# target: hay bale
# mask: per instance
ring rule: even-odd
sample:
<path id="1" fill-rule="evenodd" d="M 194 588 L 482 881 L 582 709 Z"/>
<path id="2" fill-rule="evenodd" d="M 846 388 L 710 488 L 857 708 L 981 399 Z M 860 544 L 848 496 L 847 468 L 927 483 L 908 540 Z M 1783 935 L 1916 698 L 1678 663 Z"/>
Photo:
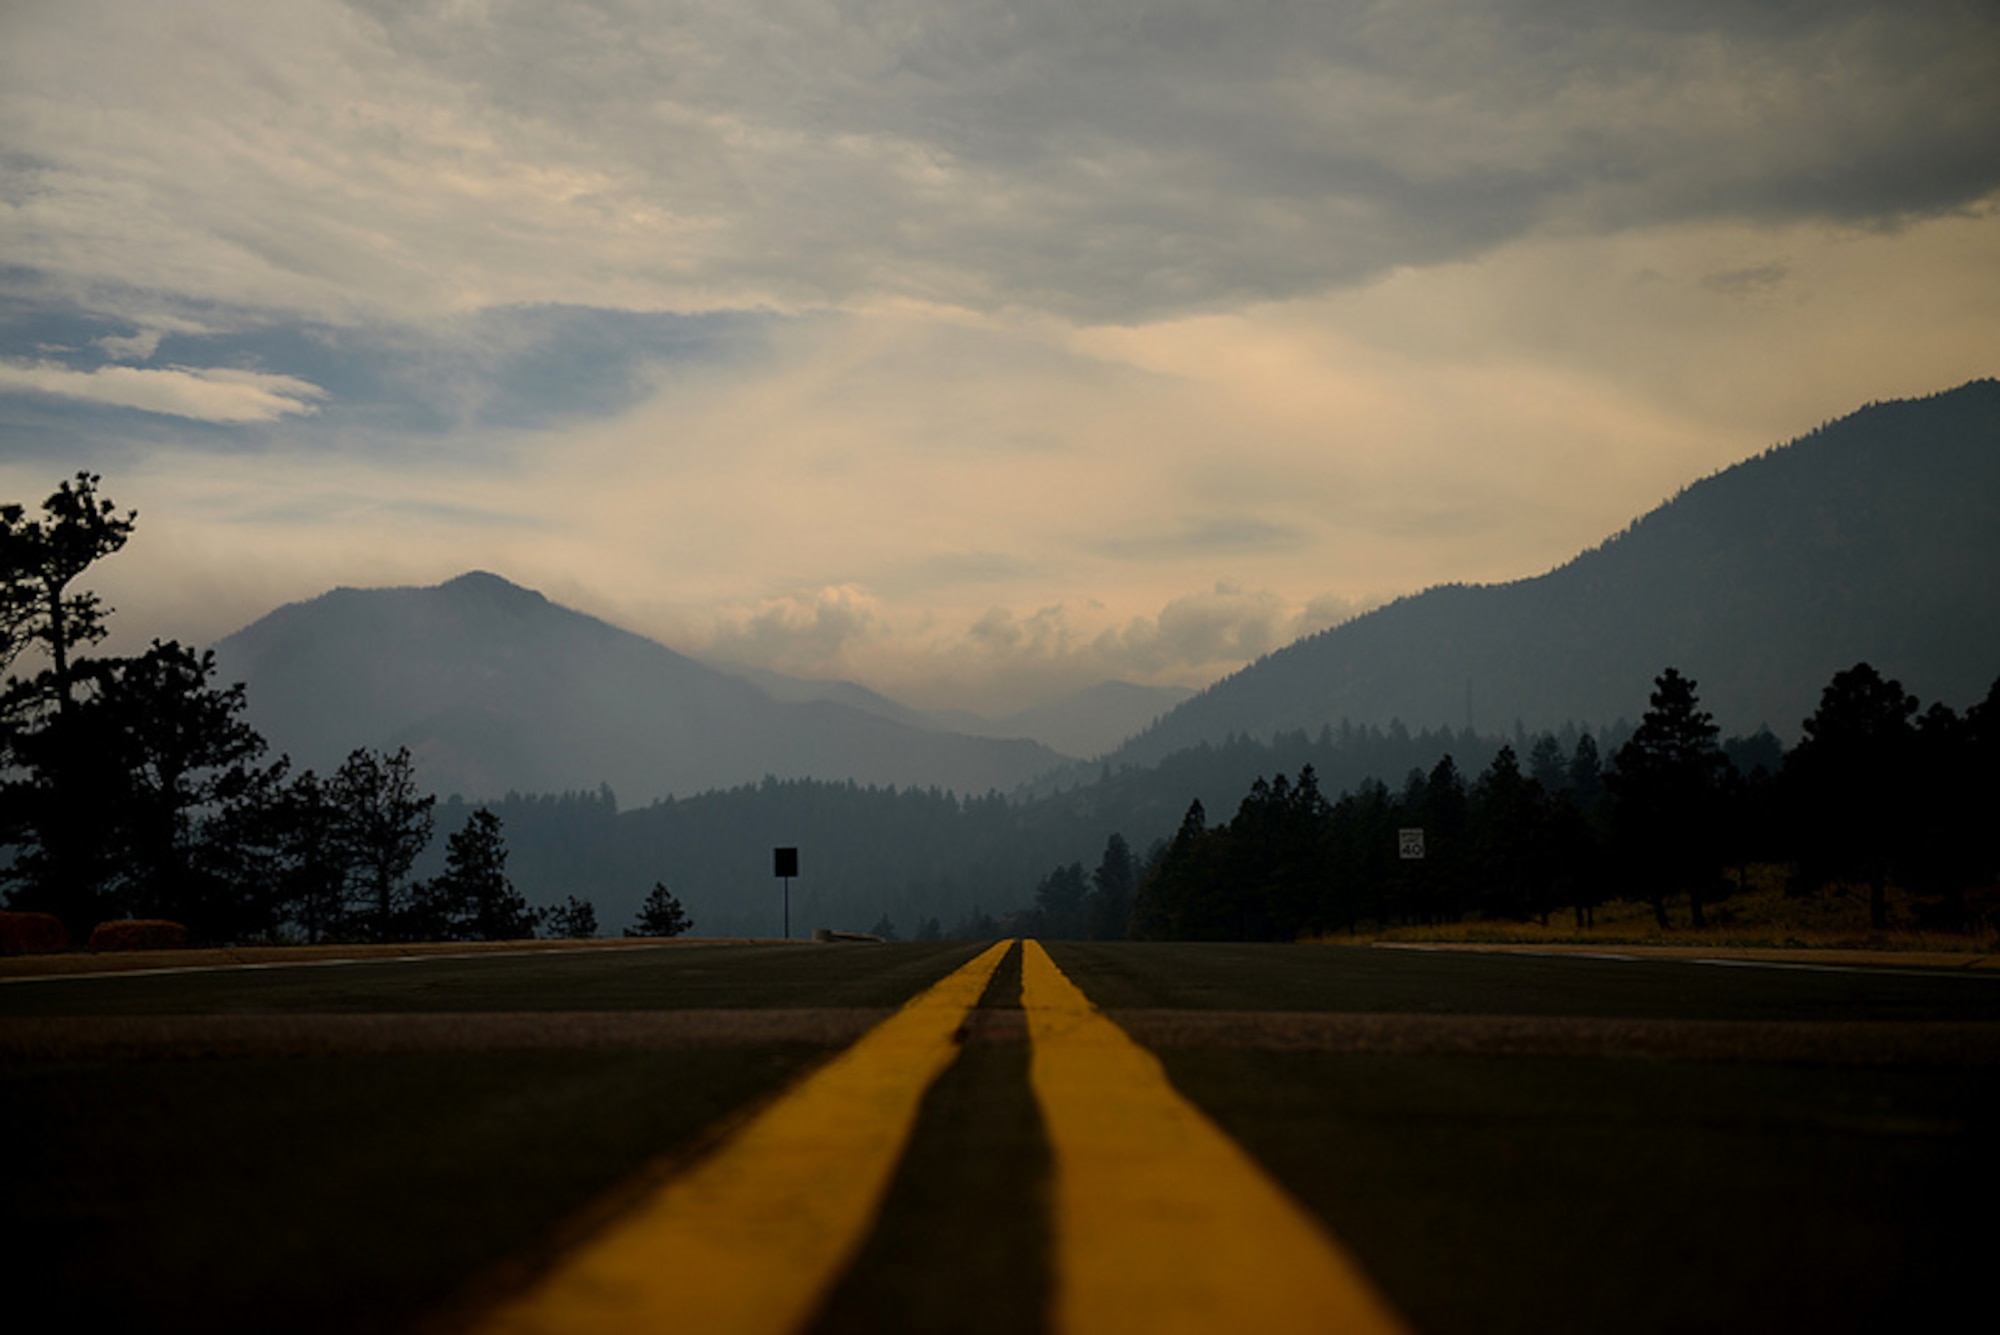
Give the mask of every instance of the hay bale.
<path id="1" fill-rule="evenodd" d="M 49 913 L 0 911 L 0 955 L 51 953 L 69 950 L 73 946 L 69 934 L 60 920 Z"/>
<path id="2" fill-rule="evenodd" d="M 184 925 L 168 920 L 146 919 L 124 919 L 101 923 L 91 933 L 87 948 L 93 952 L 176 949 L 187 948 L 190 934 Z"/>

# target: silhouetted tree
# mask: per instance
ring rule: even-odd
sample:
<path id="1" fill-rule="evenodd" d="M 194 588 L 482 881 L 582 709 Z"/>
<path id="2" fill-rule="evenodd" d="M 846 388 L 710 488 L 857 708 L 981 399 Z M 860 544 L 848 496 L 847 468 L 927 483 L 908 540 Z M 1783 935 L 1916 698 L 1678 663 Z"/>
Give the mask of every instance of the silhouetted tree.
<path id="1" fill-rule="evenodd" d="M 1866 881 L 1871 926 L 1878 931 L 1887 926 L 1887 884 L 1892 867 L 1909 848 L 1911 823 L 1910 788 L 1916 753 L 1916 698 L 1865 662 L 1836 674 L 1823 691 L 1817 711 L 1803 722 L 1803 739 L 1787 758 L 1785 766 L 1806 876 Z"/>
<path id="2" fill-rule="evenodd" d="M 1467 846 L 1469 799 L 1462 776 L 1451 754 L 1446 754 L 1418 784 L 1406 786 L 1404 818 L 1410 825 L 1425 829 L 1425 858 L 1401 865 L 1408 884 L 1404 899 L 1408 911 L 1420 922 L 1431 923 L 1457 918 L 1464 908 L 1463 878 L 1470 850 Z"/>
<path id="3" fill-rule="evenodd" d="M 303 929 L 308 943 L 346 935 L 349 929 L 356 878 L 349 865 L 350 843 L 344 836 L 344 821 L 336 785 L 320 779 L 314 771 L 306 770 L 284 787 L 265 816 L 274 826 L 271 839 L 278 856 L 278 899 L 285 913 Z"/>
<path id="4" fill-rule="evenodd" d="M 1648 710 L 1631 739 L 1616 753 L 1614 772 L 1605 779 L 1616 802 L 1614 813 L 1623 871 L 1643 885 L 1659 926 L 1667 926 L 1665 898 L 1681 889 L 1689 895 L 1691 923 L 1705 927 L 1703 900 L 1713 881 L 1718 855 L 1715 836 L 1721 777 L 1727 762 L 1716 742 L 1717 730 L 1710 715 L 1699 709 L 1695 683 L 1670 666 L 1656 679 Z"/>
<path id="5" fill-rule="evenodd" d="M 1188 900 L 1200 891 L 1207 872 L 1203 865 L 1207 833 L 1206 812 L 1198 798 L 1189 805 L 1175 837 L 1150 860 L 1136 890 L 1131 933 L 1135 939 L 1152 940 L 1185 939 L 1181 930 Z"/>
<path id="6" fill-rule="evenodd" d="M 87 932 L 104 906 L 109 883 L 124 869 L 107 821 L 122 809 L 126 780 L 118 768 L 123 750 L 110 716 L 72 717 L 82 687 L 95 688 L 111 674 L 114 665 L 79 660 L 76 651 L 103 638 L 107 611 L 95 594 L 72 587 L 90 565 L 122 548 L 134 527 L 136 511 L 119 517 L 111 501 L 96 494 L 98 476 L 81 471 L 43 501 L 39 518 L 14 502 L 0 507 L 0 668 L 12 672 L 27 651 L 39 645 L 48 665 L 24 678 L 10 675 L 0 687 L 0 843 L 15 845 L 18 854 L 0 875 L 12 888 L 9 901 L 14 907 L 55 913 L 76 935 Z"/>
<path id="7" fill-rule="evenodd" d="M 1071 863 L 1055 869 L 1042 878 L 1035 891 L 1036 934 L 1047 939 L 1067 940 L 1085 938 L 1089 931 L 1089 916 L 1086 902 L 1089 886 L 1082 863 Z"/>
<path id="8" fill-rule="evenodd" d="M 885 942 L 893 942 L 901 940 L 892 918 L 885 912 L 869 930 L 870 934 L 879 937 Z"/>
<path id="9" fill-rule="evenodd" d="M 122 549 L 136 525 L 136 510 L 119 517 L 112 501 L 97 494 L 99 476 L 81 470 L 73 480 L 65 480 L 42 504 L 42 518 L 30 518 L 21 504 L 0 505 L 0 669 L 11 669 L 24 649 L 38 642 L 48 655 L 50 668 L 25 682 L 9 679 L 5 697 L 9 719 L 44 702 L 64 710 L 74 702 L 74 652 L 103 638 L 107 610 L 93 592 L 73 592 L 71 586 L 93 563 Z"/>
<path id="10" fill-rule="evenodd" d="M 594 903 L 570 893 L 562 904 L 553 907 L 548 913 L 549 934 L 554 938 L 573 939 L 589 939 L 598 936 L 598 924 Z"/>
<path id="11" fill-rule="evenodd" d="M 1543 733 L 1535 741 L 1529 755 L 1529 773 L 1545 793 L 1552 796 L 1567 789 L 1569 785 L 1568 763 L 1558 740 L 1552 733 Z"/>
<path id="12" fill-rule="evenodd" d="M 1522 919 L 1534 917 L 1546 922 L 1551 867 L 1547 849 L 1543 796 L 1539 783 L 1520 772 L 1513 748 L 1505 745 L 1476 784 L 1473 797 L 1472 836 L 1473 883 L 1483 909 L 1492 916 Z"/>
<path id="13" fill-rule="evenodd" d="M 120 765 L 126 777 L 127 797 L 115 817 L 125 866 L 127 908 L 138 915 L 181 918 L 200 939 L 229 939 L 265 925 L 266 907 L 241 898 L 231 870 L 236 861 L 231 851 L 213 846 L 235 836 L 235 825 L 215 819 L 227 804 L 261 787 L 267 776 L 252 767 L 267 749 L 263 738 L 239 717 L 246 704 L 242 684 L 219 690 L 209 683 L 215 671 L 214 654 L 155 641 L 148 652 L 107 674 L 102 692 L 84 708 L 104 712 L 121 747 Z"/>
<path id="14" fill-rule="evenodd" d="M 1594 737 L 1586 732 L 1579 737 L 1568 766 L 1567 787 L 1579 811 L 1588 818 L 1598 814 L 1604 795 L 1603 775 L 1599 749 Z"/>
<path id="15" fill-rule="evenodd" d="M 663 883 L 656 882 L 643 904 L 634 926 L 626 929 L 624 934 L 628 937 L 675 937 L 691 930 L 693 924 L 679 901 Z"/>
<path id="16" fill-rule="evenodd" d="M 398 915 L 406 906 L 409 872 L 432 838 L 434 795 L 418 793 L 411 756 L 406 747 L 388 755 L 363 748 L 351 753 L 330 781 L 331 796 L 341 814 L 340 829 L 343 857 L 355 878 L 360 924 L 366 934 L 381 942 L 396 937 Z"/>
<path id="17" fill-rule="evenodd" d="M 1130 848 L 1121 833 L 1113 833 L 1109 837 L 1099 865 L 1091 874 L 1092 887 L 1089 907 L 1090 937 L 1100 940 L 1118 940 L 1127 937 L 1136 880 L 1136 870 Z"/>
<path id="18" fill-rule="evenodd" d="M 1966 846 L 1967 884 L 2000 880 L 2000 823 L 1991 819 L 1991 813 L 2000 809 L 2000 678 L 1995 679 L 1983 700 L 1966 709 L 1960 731 L 1959 762 L 1963 767 L 1945 780 L 1958 790 L 1963 805 L 1955 819 L 1958 837 Z"/>
<path id="19" fill-rule="evenodd" d="M 421 939 L 519 940 L 533 937 L 543 915 L 530 907 L 505 874 L 508 855 L 500 819 L 483 807 L 473 812 L 461 829 L 449 836 L 444 873 L 417 887 L 409 913 L 408 935 Z"/>

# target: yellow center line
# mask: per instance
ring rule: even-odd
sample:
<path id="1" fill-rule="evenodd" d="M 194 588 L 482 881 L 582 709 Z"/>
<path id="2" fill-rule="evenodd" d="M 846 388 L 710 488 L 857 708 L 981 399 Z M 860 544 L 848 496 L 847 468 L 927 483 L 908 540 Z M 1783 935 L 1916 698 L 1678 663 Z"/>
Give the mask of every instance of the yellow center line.
<path id="1" fill-rule="evenodd" d="M 1160 1062 L 1093 1007 L 1036 941 L 1023 942 L 1023 1003 L 1032 1045 L 1031 1078 L 1049 1135 L 1054 1165 L 1054 1329 L 1064 1335 L 1100 1335 L 1104 1332 L 1302 1331 L 1404 1332 L 1407 1328 L 1345 1249 L 1233 1140 L 1172 1087 Z"/>
<path id="2" fill-rule="evenodd" d="M 626 1332 L 660 1330 L 729 1333 L 791 1332 L 807 1320 L 865 1240 L 915 1121 L 924 1093 L 959 1050 L 954 1036 L 1012 943 L 1001 942 L 938 982 L 744 1125 L 711 1155 L 661 1187 L 480 1327 L 491 1332 Z"/>

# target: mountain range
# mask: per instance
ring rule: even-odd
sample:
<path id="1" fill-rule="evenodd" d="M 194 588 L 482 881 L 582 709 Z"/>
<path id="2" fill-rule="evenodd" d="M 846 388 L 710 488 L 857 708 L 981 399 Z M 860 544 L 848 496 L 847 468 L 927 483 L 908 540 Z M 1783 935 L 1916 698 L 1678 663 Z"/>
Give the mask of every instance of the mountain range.
<path id="1" fill-rule="evenodd" d="M 248 684 L 248 720 L 300 765 L 328 770 L 356 746 L 410 746 L 427 785 L 473 798 L 611 787 L 628 806 L 779 776 L 984 793 L 1080 772 L 1072 758 L 1100 752 L 1104 770 L 1145 767 L 1190 747 L 1352 723 L 1512 733 L 1637 719 L 1654 677 L 1669 665 L 1692 677 L 1725 734 L 1768 727 L 1789 742 L 1833 673 L 1865 659 L 1924 698 L 1962 706 L 1982 697 L 2000 669 L 2000 381 L 1980 380 L 1932 397 L 1873 405 L 1696 483 L 1598 546 L 1545 575 L 1498 585 L 1435 587 L 1293 644 L 1188 697 L 1113 683 L 1009 720 L 913 709 L 856 684 L 728 673 L 480 571 L 432 588 L 345 589 L 281 608 L 215 645 L 223 680 Z M 1062 752 L 1026 736 L 1070 740 Z"/>
<path id="2" fill-rule="evenodd" d="M 1113 680 L 1097 683 L 1047 703 L 995 718 L 964 709 L 921 709 L 904 705 L 856 683 L 795 678 L 758 668 L 729 665 L 724 669 L 747 678 L 775 699 L 790 701 L 828 700 L 915 726 L 996 739 L 1027 738 L 1069 757 L 1090 758 L 1109 752 L 1195 692 L 1184 687 L 1144 685 Z"/>
<path id="3" fill-rule="evenodd" d="M 1697 682 L 1701 700 L 1726 734 L 1768 727 L 1789 744 L 1833 673 L 1865 660 L 1921 697 L 1961 708 L 1982 698 L 2000 671 L 2000 381 L 1986 378 L 1928 398 L 1877 403 L 1698 482 L 1603 543 L 1542 576 L 1497 585 L 1435 587 L 1294 643 L 1213 684 L 1110 754 L 1112 764 L 1148 765 L 1181 749 L 1235 734 L 1260 738 L 1350 720 L 1358 724 L 1469 727 L 1488 734 L 1638 719 L 1656 675 L 1671 665 Z"/>
<path id="4" fill-rule="evenodd" d="M 430 588 L 337 589 L 312 600 L 282 607 L 214 645 L 221 680 L 247 684 L 247 720 L 298 765 L 327 772 L 355 747 L 409 747 L 426 786 L 476 799 L 518 792 L 593 790 L 607 783 L 626 805 L 777 777 L 818 777 L 979 793 L 1011 788 L 1064 761 L 1055 751 L 1029 740 L 971 737 L 828 698 L 776 699 L 764 689 L 485 572 L 473 572 Z"/>

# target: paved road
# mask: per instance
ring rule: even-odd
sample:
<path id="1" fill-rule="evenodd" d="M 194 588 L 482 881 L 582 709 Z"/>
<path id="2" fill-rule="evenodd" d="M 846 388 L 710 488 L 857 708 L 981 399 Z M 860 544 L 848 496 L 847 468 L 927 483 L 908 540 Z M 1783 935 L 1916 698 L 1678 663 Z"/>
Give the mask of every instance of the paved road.
<path id="1" fill-rule="evenodd" d="M 1296 947 L 1050 945 L 1059 970 L 1160 1056 L 1170 1080 L 1335 1233 L 1416 1329 L 1911 1329 L 1984 1292 L 2000 1113 L 2000 979 L 1878 970 L 1811 971 Z M 473 1309 L 630 1200 L 634 1184 L 674 1178 L 746 1110 L 769 1102 L 900 1003 L 974 958 L 978 946 L 681 946 L 653 950 L 381 963 L 0 984 L 0 1123 L 11 1160 L 0 1227 L 32 1241 L 6 1258 L 9 1289 L 66 1316 L 170 1330 L 390 1327 Z M 1050 1138 L 1032 1089 L 1018 950 L 994 974 L 955 1061 L 928 1091 L 878 1219 L 814 1319 L 813 1329 L 1036 1329 L 1052 1294 Z"/>

